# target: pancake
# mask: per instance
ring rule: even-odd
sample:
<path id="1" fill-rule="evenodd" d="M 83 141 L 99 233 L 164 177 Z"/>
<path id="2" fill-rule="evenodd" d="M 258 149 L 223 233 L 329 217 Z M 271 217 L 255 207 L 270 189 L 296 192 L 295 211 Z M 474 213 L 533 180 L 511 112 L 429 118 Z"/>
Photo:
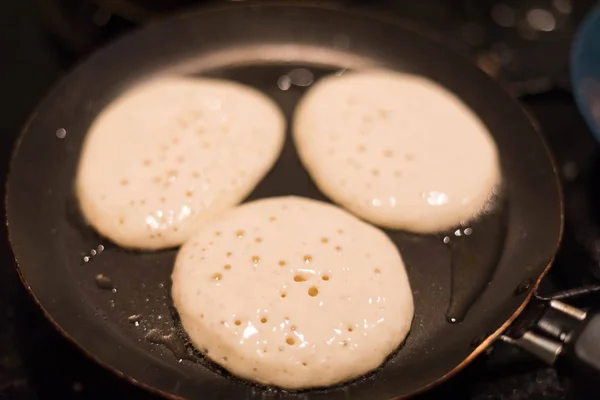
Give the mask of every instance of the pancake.
<path id="1" fill-rule="evenodd" d="M 259 383 L 293 389 L 328 386 L 360 376 L 375 369 L 403 342 L 409 331 L 414 311 L 412 294 L 401 256 L 392 242 L 383 232 L 331 204 L 298 197 L 279 197 L 259 200 L 239 206 L 207 224 L 180 249 L 172 276 L 172 297 L 184 328 L 193 344 L 209 358 L 235 375 Z"/>
<path id="2" fill-rule="evenodd" d="M 302 99 L 295 112 L 294 125 L 294 137 L 302 162 L 321 191 L 330 198 L 356 215 L 381 227 L 427 233 L 442 231 L 474 218 L 485 208 L 490 196 L 501 180 L 498 152 L 495 143 L 484 124 L 458 97 L 437 83 L 422 77 L 389 71 L 378 70 L 352 73 L 324 78 L 315 84 Z"/>
<path id="3" fill-rule="evenodd" d="M 90 128 L 83 146 L 76 181 L 76 191 L 82 213 L 88 223 L 102 235 L 124 248 L 152 250 L 180 245 L 206 220 L 239 203 L 248 195 L 271 168 L 281 151 L 285 134 L 285 119 L 275 103 L 255 89 L 237 83 L 213 79 L 177 77 L 165 77 L 146 81 L 128 90 L 102 111 Z"/>

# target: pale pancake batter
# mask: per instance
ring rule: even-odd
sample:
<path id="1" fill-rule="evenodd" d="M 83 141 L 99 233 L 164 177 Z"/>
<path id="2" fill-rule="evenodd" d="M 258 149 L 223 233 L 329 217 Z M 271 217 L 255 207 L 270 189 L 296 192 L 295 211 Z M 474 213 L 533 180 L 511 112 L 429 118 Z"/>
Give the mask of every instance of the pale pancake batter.
<path id="1" fill-rule="evenodd" d="M 242 201 L 271 168 L 280 153 L 285 133 L 285 119 L 275 103 L 255 89 L 236 83 L 212 79 L 175 77 L 164 77 L 147 81 L 128 90 L 102 111 L 90 128 L 83 147 L 76 184 L 77 194 L 84 217 L 98 232 L 122 247 L 141 249 L 160 249 L 179 245 L 208 219 Z"/>
<path id="2" fill-rule="evenodd" d="M 295 114 L 294 138 L 303 163 L 322 192 L 333 200 L 363 219 L 383 227 L 427 233 L 445 230 L 477 216 L 486 205 L 491 194 L 500 183 L 501 177 L 496 145 L 487 129 L 475 114 L 457 97 L 439 84 L 422 77 L 389 71 L 378 70 L 352 73 L 324 78 L 312 87 L 301 101 Z"/>
<path id="3" fill-rule="evenodd" d="M 279 197 L 260 200 L 241 205 L 207 224 L 182 247 L 177 257 L 173 275 L 172 297 L 184 328 L 194 345 L 211 359 L 237 376 L 261 383 L 294 389 L 326 386 L 354 378 L 375 369 L 403 342 L 409 331 L 414 311 L 412 294 L 401 256 L 393 243 L 383 232 L 331 204 L 297 197 Z"/>

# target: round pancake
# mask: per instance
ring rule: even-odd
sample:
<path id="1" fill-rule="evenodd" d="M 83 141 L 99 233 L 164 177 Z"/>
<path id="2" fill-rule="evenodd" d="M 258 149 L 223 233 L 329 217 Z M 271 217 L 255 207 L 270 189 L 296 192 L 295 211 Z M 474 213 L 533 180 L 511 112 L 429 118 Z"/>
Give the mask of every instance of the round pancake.
<path id="1" fill-rule="evenodd" d="M 181 244 L 207 219 L 241 202 L 254 188 L 272 167 L 282 148 L 285 132 L 285 119 L 275 103 L 257 90 L 237 83 L 206 78 L 163 77 L 148 81 L 133 87 L 104 109 L 91 126 L 83 146 L 76 182 L 76 190 L 82 212 L 86 220 L 101 234 L 122 247 L 149 250 L 167 248 Z"/>
<path id="2" fill-rule="evenodd" d="M 425 233 L 441 231 L 473 218 L 484 208 L 493 190 L 500 182 L 501 174 L 496 146 L 485 126 L 472 111 L 453 94 L 438 84 L 426 78 L 389 71 L 378 70 L 352 73 L 324 78 L 313 86 L 302 99 L 296 111 L 294 121 L 294 139 L 303 163 L 317 185 L 323 193 L 361 218 L 383 227 Z"/>
<path id="3" fill-rule="evenodd" d="M 211 359 L 237 376 L 264 384 L 294 389 L 326 386 L 354 378 L 375 369 L 402 343 L 409 331 L 414 311 L 412 294 L 402 259 L 394 244 L 383 232 L 331 204 L 298 197 L 279 197 L 259 200 L 241 205 L 207 224 L 182 247 L 177 257 L 172 279 L 172 297 L 184 328 L 194 345 Z"/>

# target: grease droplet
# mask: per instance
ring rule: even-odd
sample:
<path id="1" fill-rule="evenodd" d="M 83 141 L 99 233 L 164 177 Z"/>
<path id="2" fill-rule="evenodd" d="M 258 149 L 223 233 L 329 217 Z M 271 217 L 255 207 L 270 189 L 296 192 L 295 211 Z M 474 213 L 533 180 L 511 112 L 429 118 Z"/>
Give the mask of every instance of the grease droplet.
<path id="1" fill-rule="evenodd" d="M 173 332 L 169 334 L 165 335 L 161 333 L 158 329 L 152 329 L 145 335 L 145 339 L 151 343 L 156 344 L 163 345 L 169 349 L 174 355 L 178 359 L 184 359 L 193 360 L 193 358 L 186 347 L 184 340 L 178 336 Z"/>
<path id="2" fill-rule="evenodd" d="M 57 138 L 62 139 L 64 139 L 65 138 L 67 133 L 66 129 L 62 128 L 58 128 L 55 133 Z"/>
<path id="3" fill-rule="evenodd" d="M 314 76 L 312 72 L 304 68 L 300 68 L 290 71 L 287 75 L 293 85 L 301 87 L 306 87 L 312 84 L 314 80 Z"/>
<path id="4" fill-rule="evenodd" d="M 110 290 L 114 289 L 114 286 L 112 280 L 108 277 L 102 274 L 98 274 L 97 276 L 96 274 L 95 280 L 97 287 L 98 287 L 102 289 Z"/>
<path id="5" fill-rule="evenodd" d="M 141 320 L 142 316 L 141 314 L 135 314 L 128 317 L 128 321 L 132 323 L 137 323 Z"/>

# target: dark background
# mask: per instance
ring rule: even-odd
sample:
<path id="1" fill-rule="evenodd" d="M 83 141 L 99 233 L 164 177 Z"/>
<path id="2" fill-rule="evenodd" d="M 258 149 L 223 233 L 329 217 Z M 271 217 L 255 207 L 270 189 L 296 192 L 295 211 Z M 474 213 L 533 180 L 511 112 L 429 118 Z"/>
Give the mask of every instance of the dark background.
<path id="1" fill-rule="evenodd" d="M 542 290 L 550 292 L 596 282 L 600 274 L 600 231 L 594 206 L 600 181 L 597 146 L 573 104 L 568 76 L 568 53 L 575 29 L 593 1 L 542 1 L 528 0 L 496 2 L 484 0 L 421 1 L 383 1 L 370 3 L 423 25 L 446 36 L 457 49 L 471 54 L 475 62 L 492 75 L 506 82 L 538 120 L 551 144 L 561 169 L 565 193 L 567 228 L 563 247 L 551 275 L 546 281 Z M 147 12 L 125 12 L 109 7 L 99 7 L 86 0 L 2 0 L 0 4 L 0 87 L 3 98 L 0 109 L 1 173 L 5 175 L 12 142 L 35 105 L 52 84 L 75 62 L 98 45 L 172 7 L 156 6 L 162 2 L 145 1 Z M 0 399 L 105 399 L 109 398 L 150 399 L 154 398 L 94 364 L 57 333 L 33 304 L 20 283 L 14 269 L 9 249 L 3 239 L 0 249 Z M 578 389 L 579 384 L 570 380 L 568 371 L 557 371 L 500 342 L 460 374 L 419 399 L 526 400 L 559 400 L 600 397 Z M 534 9 L 551 10 L 555 18 L 553 27 L 544 19 L 536 21 L 527 18 L 527 12 Z M 589 305 L 599 304 L 597 297 L 580 300 Z M 365 7 L 364 2 L 349 1 L 350 6 Z"/>

